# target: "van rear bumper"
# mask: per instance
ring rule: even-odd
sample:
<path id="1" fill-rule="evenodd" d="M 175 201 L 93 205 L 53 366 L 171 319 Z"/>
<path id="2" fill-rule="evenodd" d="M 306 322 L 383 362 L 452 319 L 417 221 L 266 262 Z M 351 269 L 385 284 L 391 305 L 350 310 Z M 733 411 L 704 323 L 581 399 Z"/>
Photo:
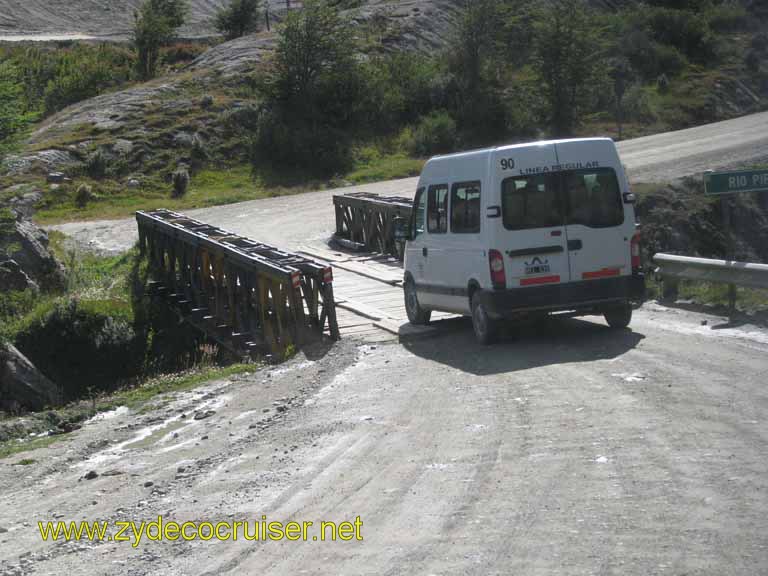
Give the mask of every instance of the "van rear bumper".
<path id="1" fill-rule="evenodd" d="M 497 318 L 512 316 L 517 313 L 529 311 L 593 310 L 607 304 L 631 301 L 636 302 L 645 300 L 645 281 L 643 273 L 637 273 L 630 276 L 535 287 L 488 291 L 483 291 L 480 297 L 490 316 Z"/>

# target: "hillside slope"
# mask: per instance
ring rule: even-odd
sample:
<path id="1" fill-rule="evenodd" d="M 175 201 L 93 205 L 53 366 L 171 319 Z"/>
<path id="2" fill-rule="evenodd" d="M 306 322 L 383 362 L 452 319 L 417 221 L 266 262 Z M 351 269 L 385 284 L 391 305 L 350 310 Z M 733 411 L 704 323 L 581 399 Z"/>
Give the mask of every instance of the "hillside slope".
<path id="1" fill-rule="evenodd" d="M 141 0 L 23 0 L 0 0 L 0 34 L 78 33 L 102 37 L 128 38 L 130 35 L 134 10 L 141 4 Z M 209 34 L 213 32 L 211 21 L 217 9 L 226 3 L 225 0 L 190 0 L 190 11 L 187 25 L 181 31 L 182 35 L 196 36 Z"/>
<path id="2" fill-rule="evenodd" d="M 130 39 L 134 11 L 143 0 L 23 0 L 0 0 L 0 41 L 6 36 L 51 34 L 60 35 L 77 34 L 119 40 Z M 454 0 L 435 1 L 401 0 L 368 0 L 361 9 L 364 15 L 379 10 L 386 10 L 402 24 L 408 24 L 409 20 L 418 19 L 424 36 L 429 38 L 431 45 L 440 44 L 438 31 L 442 29 L 446 18 L 450 16 L 459 2 Z M 208 36 L 216 33 L 212 24 L 216 11 L 226 4 L 228 0 L 189 0 L 190 10 L 186 25 L 179 31 L 182 37 Z M 278 20 L 285 14 L 286 0 L 263 0 L 269 3 L 271 15 Z M 419 33 L 409 30 L 405 36 L 413 38 Z M 291 7 L 301 6 L 301 1 L 292 0 Z"/>

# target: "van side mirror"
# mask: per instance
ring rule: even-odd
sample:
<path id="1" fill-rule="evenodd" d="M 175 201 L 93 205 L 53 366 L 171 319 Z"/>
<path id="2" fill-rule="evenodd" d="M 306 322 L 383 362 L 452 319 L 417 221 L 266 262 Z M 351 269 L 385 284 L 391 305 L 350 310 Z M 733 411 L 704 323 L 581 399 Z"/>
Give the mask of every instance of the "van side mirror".
<path id="1" fill-rule="evenodd" d="M 409 222 L 405 217 L 398 216 L 393 219 L 394 233 L 394 238 L 396 242 L 405 242 L 412 239 L 411 236 L 411 232 Z"/>
<path id="2" fill-rule="evenodd" d="M 635 204 L 636 202 L 636 197 L 634 193 L 629 192 L 623 194 L 623 200 L 625 204 Z"/>

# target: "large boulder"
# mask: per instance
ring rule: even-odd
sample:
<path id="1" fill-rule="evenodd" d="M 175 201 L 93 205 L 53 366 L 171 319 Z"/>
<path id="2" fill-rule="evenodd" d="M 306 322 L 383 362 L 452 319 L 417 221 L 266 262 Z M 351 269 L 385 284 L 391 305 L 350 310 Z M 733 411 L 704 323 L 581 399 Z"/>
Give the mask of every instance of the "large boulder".
<path id="1" fill-rule="evenodd" d="M 7 409 L 17 409 L 21 407 L 31 410 L 41 410 L 48 406 L 54 406 L 60 404 L 60 394 L 56 385 L 44 375 L 17 349 L 9 343 L 0 343 L 0 407 Z"/>
<path id="2" fill-rule="evenodd" d="M 16 261 L 11 260 L 0 261 L 0 293 L 11 291 L 23 291 L 29 289 L 38 291 L 39 287 L 24 271 Z"/>
<path id="3" fill-rule="evenodd" d="M 62 265 L 51 253 L 48 248 L 49 242 L 47 233 L 28 220 L 21 219 L 14 222 L 8 222 L 0 228 L 0 261 L 14 260 L 25 274 L 40 285 L 51 288 L 60 288 L 64 286 L 65 280 L 65 273 Z"/>

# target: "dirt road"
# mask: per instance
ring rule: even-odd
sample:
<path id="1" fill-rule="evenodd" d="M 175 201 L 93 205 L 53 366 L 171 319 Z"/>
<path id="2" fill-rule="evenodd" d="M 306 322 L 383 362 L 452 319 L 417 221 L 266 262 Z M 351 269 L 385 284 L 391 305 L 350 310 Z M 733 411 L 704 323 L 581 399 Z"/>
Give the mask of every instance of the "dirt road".
<path id="1" fill-rule="evenodd" d="M 541 575 L 762 574 L 768 566 L 768 393 L 766 388 L 768 333 L 745 326 L 728 326 L 723 319 L 649 305 L 639 313 L 633 331 L 613 332 L 597 319 L 556 321 L 537 331 L 526 331 L 492 349 L 478 348 L 465 321 L 445 321 L 439 337 L 405 345 L 356 346 L 351 340 L 314 357 L 179 395 L 141 415 L 118 412 L 92 422 L 59 445 L 27 455 L 36 462 L 17 466 L 20 457 L 0 461 L 0 574 L 372 574 Z M 156 520 L 159 514 L 172 521 L 274 520 L 283 522 L 363 520 L 362 542 L 143 542 L 136 548 L 125 542 L 63 544 L 41 543 L 37 520 Z M 93 480 L 82 479 L 89 470 L 100 474 Z"/>

